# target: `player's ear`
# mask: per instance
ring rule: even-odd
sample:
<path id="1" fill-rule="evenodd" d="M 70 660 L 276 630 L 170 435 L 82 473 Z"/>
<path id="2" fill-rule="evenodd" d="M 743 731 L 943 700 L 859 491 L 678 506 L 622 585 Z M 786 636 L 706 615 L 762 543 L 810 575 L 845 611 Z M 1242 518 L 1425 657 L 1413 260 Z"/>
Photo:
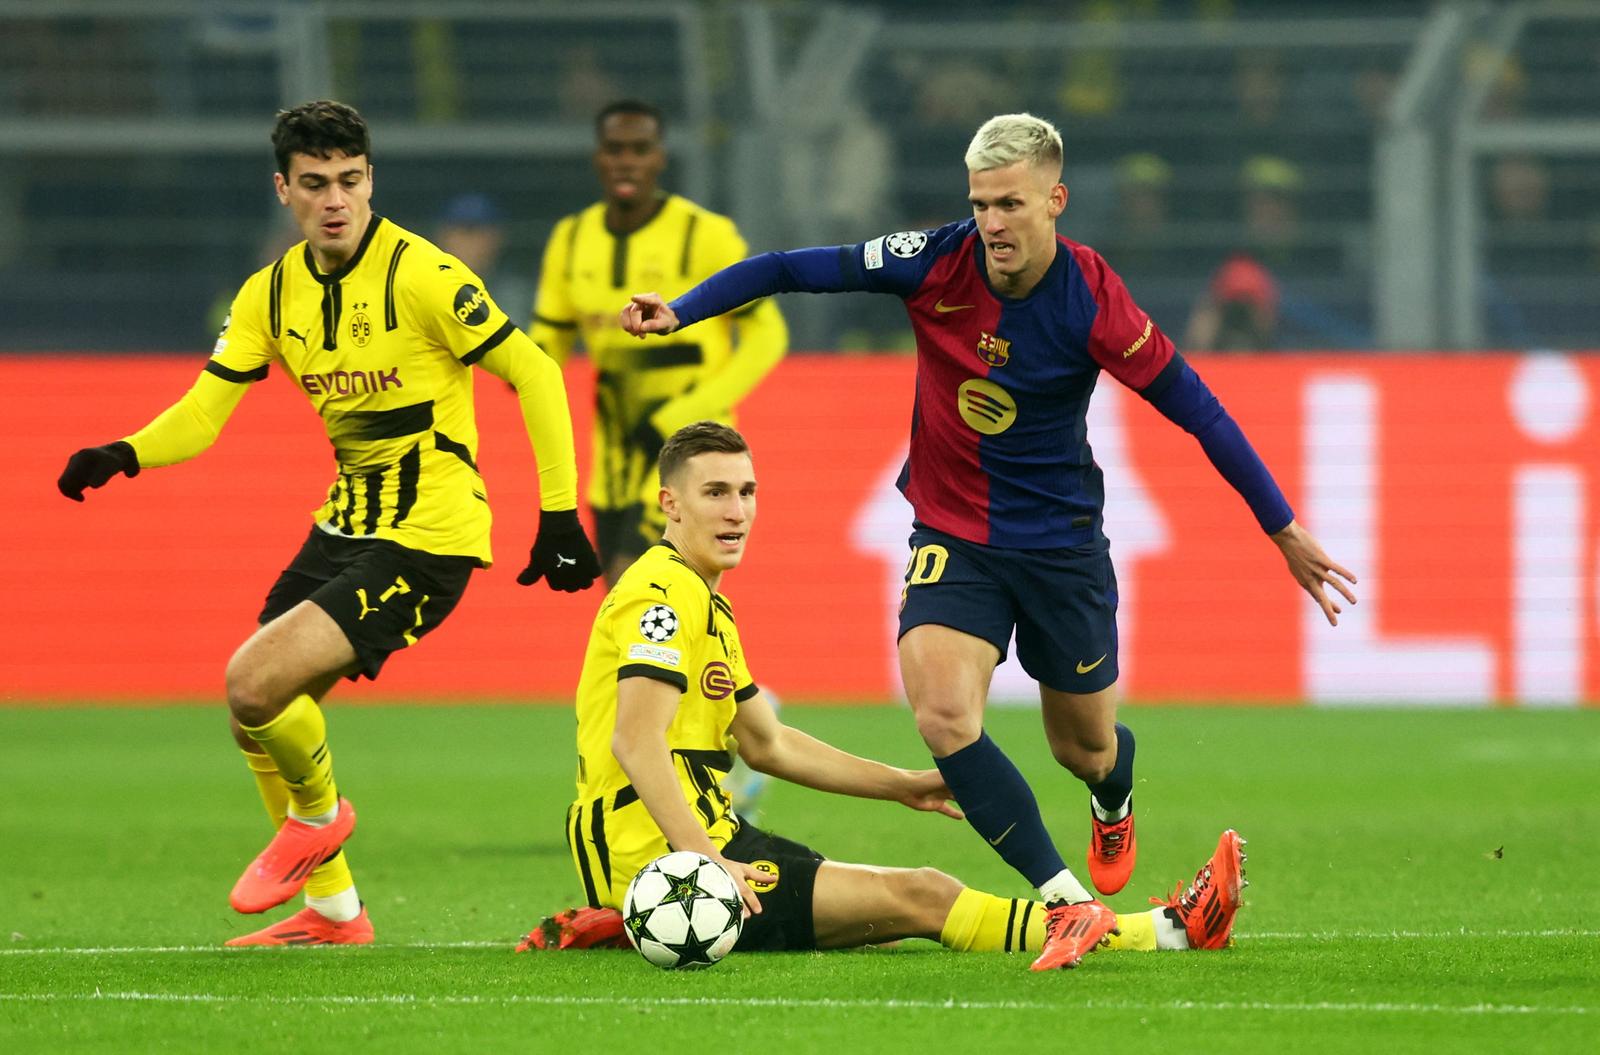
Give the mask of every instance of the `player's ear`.
<path id="1" fill-rule="evenodd" d="M 280 172 L 274 172 L 274 184 L 277 197 L 281 205 L 288 205 L 288 184 L 284 175 Z"/>
<path id="2" fill-rule="evenodd" d="M 1058 182 L 1051 188 L 1049 214 L 1053 218 L 1059 217 L 1066 207 L 1069 195 L 1068 189 L 1064 183 Z"/>
<path id="3" fill-rule="evenodd" d="M 664 485 L 660 490 L 658 496 L 658 503 L 668 519 L 676 522 L 681 519 L 681 514 L 678 508 L 677 494 L 669 487 Z"/>

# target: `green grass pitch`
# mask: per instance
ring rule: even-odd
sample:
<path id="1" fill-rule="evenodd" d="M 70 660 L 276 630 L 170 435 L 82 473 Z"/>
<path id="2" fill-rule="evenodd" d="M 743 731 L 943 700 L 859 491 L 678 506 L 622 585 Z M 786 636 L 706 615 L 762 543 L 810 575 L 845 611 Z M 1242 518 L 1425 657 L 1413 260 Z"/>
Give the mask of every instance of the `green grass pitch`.
<path id="1" fill-rule="evenodd" d="M 1593 893 L 1600 860 L 1600 713 L 1131 708 L 1124 715 L 1139 735 L 1139 864 L 1129 888 L 1109 901 L 1125 911 L 1191 877 L 1227 825 L 1249 837 L 1251 886 L 1232 950 L 1185 954 L 1093 954 L 1078 971 L 1032 975 L 1025 956 L 953 954 L 927 942 L 839 954 L 735 955 L 709 972 L 667 974 L 627 951 L 513 956 L 511 946 L 543 913 L 577 901 L 578 888 L 561 835 L 572 770 L 572 715 L 562 707 L 330 707 L 330 729 L 341 786 L 362 812 L 349 852 L 380 943 L 364 949 L 221 950 L 222 940 L 262 924 L 229 911 L 226 891 L 268 833 L 251 781 L 227 738 L 221 709 L 0 709 L 0 1051 L 603 1051 L 1337 1051 L 1589 1051 L 1600 1032 L 1600 918 Z M 765 798 L 763 823 L 839 859 L 940 867 L 985 890 L 1022 895 L 1023 885 L 964 824 L 778 784 Z M 1030 778 L 1068 863 L 1080 862 L 1086 830 L 1084 790 L 1050 761 L 1033 711 L 993 711 L 988 727 Z M 911 766 L 927 764 L 908 713 L 896 708 L 790 708 L 786 719 L 845 747 Z"/>

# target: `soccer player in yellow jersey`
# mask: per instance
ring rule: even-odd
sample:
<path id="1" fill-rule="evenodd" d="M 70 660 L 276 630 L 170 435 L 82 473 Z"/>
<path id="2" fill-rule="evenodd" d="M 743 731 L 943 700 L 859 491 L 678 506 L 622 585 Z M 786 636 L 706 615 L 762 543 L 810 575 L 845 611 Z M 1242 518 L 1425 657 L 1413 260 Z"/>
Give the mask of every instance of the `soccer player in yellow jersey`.
<path id="1" fill-rule="evenodd" d="M 756 301 L 681 338 L 673 337 L 646 345 L 630 339 L 615 325 L 616 301 L 634 288 L 660 288 L 675 296 L 747 254 L 747 246 L 731 220 L 657 187 L 668 158 L 663 145 L 663 114 L 650 104 L 626 99 L 608 105 L 597 114 L 594 164 L 604 199 L 557 222 L 545 250 L 530 335 L 560 363 L 580 338 L 597 372 L 590 501 L 595 517 L 597 546 L 608 586 L 661 534 L 663 524 L 656 502 L 655 463 L 663 438 L 689 422 L 711 419 L 732 423 L 734 406 L 766 376 L 786 352 L 788 334 L 783 318 L 770 298 Z"/>
<path id="2" fill-rule="evenodd" d="M 722 576 L 742 562 L 755 516 L 757 483 L 748 446 L 738 433 L 724 424 L 702 421 L 675 432 L 659 455 L 659 500 L 667 521 L 664 538 L 628 569 L 606 598 L 595 619 L 579 684 L 577 797 L 567 811 L 567 837 L 589 907 L 561 912 L 536 927 L 520 948 L 589 948 L 623 943 L 621 907 L 628 883 L 643 865 L 670 850 L 697 850 L 732 873 L 750 911 L 736 949 L 785 950 L 850 947 L 911 937 L 931 938 L 957 950 L 1038 951 L 1045 937 L 1045 905 L 982 893 L 933 868 L 907 869 L 831 862 L 801 844 L 764 832 L 741 819 L 721 786 L 736 752 L 756 770 L 819 790 L 898 802 L 917 810 L 959 818 L 938 770 L 905 770 L 851 755 L 779 722 L 753 681 L 730 603 L 718 592 Z M 1106 947 L 1138 950 L 1219 948 L 1228 943 L 1243 883 L 1241 839 L 1230 829 L 1190 886 L 1148 911 L 1114 916 Z M 1067 967 L 1094 946 L 1103 928 L 1087 939 Z"/>
<path id="3" fill-rule="evenodd" d="M 491 563 L 487 491 L 478 471 L 471 367 L 477 365 L 514 385 L 539 466 L 541 505 L 539 532 L 519 581 L 571 592 L 589 587 L 600 569 L 576 514 L 576 468 L 569 412 L 559 368 L 513 325 L 463 263 L 373 212 L 369 133 L 362 117 L 346 104 L 319 100 L 279 113 L 273 136 L 278 194 L 306 239 L 244 282 L 206 368 L 186 396 L 126 439 L 74 453 L 58 483 L 63 495 L 81 502 L 85 488 L 194 457 L 210 446 L 246 391 L 276 363 L 313 403 L 334 449 L 337 473 L 303 546 L 267 594 L 258 629 L 234 654 L 225 672 L 232 727 L 278 834 L 237 881 L 229 901 L 241 913 L 265 912 L 305 889 L 307 908 L 285 920 L 227 944 L 361 944 L 374 936 L 341 847 L 355 824 L 355 812 L 336 790 L 320 700 L 341 678 L 376 677 L 386 658 L 438 626 L 459 601 L 473 570 Z"/>

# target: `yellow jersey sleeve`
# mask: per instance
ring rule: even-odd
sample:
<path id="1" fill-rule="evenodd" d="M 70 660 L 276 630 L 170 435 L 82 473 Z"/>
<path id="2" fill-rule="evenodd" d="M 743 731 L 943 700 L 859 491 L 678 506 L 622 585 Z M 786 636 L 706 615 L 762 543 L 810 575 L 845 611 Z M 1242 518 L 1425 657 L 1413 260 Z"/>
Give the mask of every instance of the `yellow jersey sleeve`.
<path id="1" fill-rule="evenodd" d="M 210 447 L 243 397 L 248 384 L 265 378 L 276 351 L 269 334 L 276 323 L 273 315 L 280 309 L 282 259 L 271 268 L 264 269 L 247 280 L 234 300 L 208 363 L 187 393 L 140 430 L 123 439 L 131 445 L 141 468 L 165 466 L 191 459 Z"/>
<path id="2" fill-rule="evenodd" d="M 523 419 L 537 462 L 540 484 L 540 508 L 549 511 L 576 509 L 577 503 L 577 472 L 574 440 L 568 401 L 561 369 L 525 335 L 513 327 L 507 337 L 485 353 L 479 363 L 482 368 L 513 385 L 516 390 Z"/>
<path id="3" fill-rule="evenodd" d="M 578 221 L 578 215 L 571 215 L 558 222 L 545 247 L 529 336 L 558 364 L 564 363 L 571 353 L 577 336 L 577 312 L 573 302 L 571 287 L 572 256 Z"/>
<path id="4" fill-rule="evenodd" d="M 436 256 L 416 254 L 421 258 L 401 264 L 408 272 L 401 288 L 401 296 L 418 330 L 464 365 L 471 366 L 516 331 L 516 327 L 483 286 L 482 280 L 456 258 L 441 253 Z"/>
<path id="5" fill-rule="evenodd" d="M 699 638 L 707 625 L 709 601 L 702 583 L 696 591 L 683 577 L 673 576 L 672 581 L 663 583 L 648 576 L 638 576 L 619 597 L 609 613 L 607 630 L 617 654 L 617 679 L 642 676 L 672 684 L 681 693 L 686 692 Z"/>

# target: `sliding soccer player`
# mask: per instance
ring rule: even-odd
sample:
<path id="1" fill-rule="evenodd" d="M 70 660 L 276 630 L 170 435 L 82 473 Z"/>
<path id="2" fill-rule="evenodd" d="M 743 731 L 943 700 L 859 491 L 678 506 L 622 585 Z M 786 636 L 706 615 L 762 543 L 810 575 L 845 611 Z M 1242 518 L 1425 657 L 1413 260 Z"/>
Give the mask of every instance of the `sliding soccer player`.
<path id="1" fill-rule="evenodd" d="M 573 592 L 591 585 L 600 568 L 576 515 L 576 469 L 571 423 L 560 371 L 502 312 L 474 274 L 455 258 L 371 211 L 373 176 L 368 128 L 360 113 L 338 102 L 317 101 L 279 113 L 273 136 L 278 201 L 290 210 L 306 240 L 244 282 L 209 361 L 188 393 L 143 428 L 124 439 L 75 452 L 58 481 L 61 492 L 76 501 L 114 477 L 192 459 L 210 446 L 247 390 L 275 364 L 301 389 L 322 418 L 338 471 L 303 546 L 268 592 L 257 629 L 226 665 L 226 688 L 232 727 L 277 833 L 234 885 L 229 901 L 240 913 L 262 913 L 306 890 L 306 909 L 229 945 L 363 944 L 374 937 L 342 847 L 356 823 L 355 809 L 338 794 L 320 701 L 340 678 L 375 678 L 391 653 L 410 646 L 440 624 L 459 601 L 473 571 L 490 564 L 490 509 L 479 471 L 471 368 L 476 365 L 514 385 L 540 469 L 540 529 L 519 582 Z"/>
<path id="2" fill-rule="evenodd" d="M 906 869 L 833 862 L 800 843 L 761 830 L 739 815 L 723 784 L 734 763 L 728 744 L 756 771 L 819 790 L 900 803 L 913 809 L 960 817 L 948 804 L 949 789 L 938 770 L 909 771 L 852 755 L 778 721 L 751 675 L 730 602 L 718 591 L 724 574 L 742 563 L 755 518 L 757 484 L 748 445 L 736 431 L 720 423 L 702 422 L 682 428 L 667 441 L 660 455 L 660 503 L 667 520 L 666 535 L 625 573 L 596 614 L 579 684 L 577 703 L 577 796 L 566 816 L 568 840 L 588 905 L 552 916 L 530 933 L 522 948 L 585 948 L 620 944 L 625 923 L 619 911 L 632 877 L 651 860 L 674 849 L 701 852 L 731 872 L 751 912 L 735 948 L 748 951 L 843 948 L 913 937 L 931 938 L 959 951 L 1043 951 L 1033 967 L 1070 967 L 1097 944 L 1137 950 L 1219 948 L 1228 942 L 1244 882 L 1242 840 L 1230 829 L 1189 888 L 1164 900 L 1159 909 L 1118 916 L 1099 903 L 1083 927 L 1046 932 L 1049 915 L 1043 903 L 982 893 L 933 868 Z"/>

